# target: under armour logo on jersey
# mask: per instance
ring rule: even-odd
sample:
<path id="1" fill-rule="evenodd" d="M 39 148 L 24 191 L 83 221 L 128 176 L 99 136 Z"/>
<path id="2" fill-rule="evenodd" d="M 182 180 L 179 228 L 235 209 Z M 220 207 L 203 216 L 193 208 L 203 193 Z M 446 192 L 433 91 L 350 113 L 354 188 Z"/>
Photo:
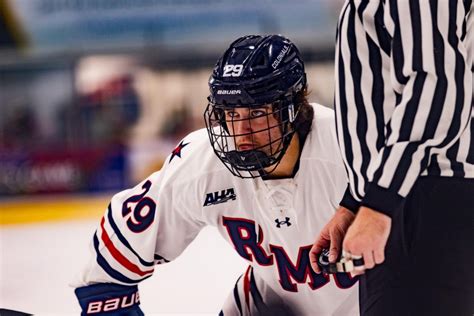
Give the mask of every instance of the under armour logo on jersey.
<path id="1" fill-rule="evenodd" d="M 205 199 L 203 206 L 215 205 L 216 204 L 224 203 L 230 200 L 236 200 L 236 195 L 233 188 L 228 188 L 230 189 L 226 189 L 219 191 L 218 191 L 211 193 L 207 193 Z"/>
<path id="2" fill-rule="evenodd" d="M 276 220 L 275 218 L 276 226 L 277 228 L 281 228 L 281 225 L 286 224 L 287 226 L 291 226 L 290 219 L 289 217 L 285 217 L 285 221 L 281 221 L 277 218 Z"/>
<path id="3" fill-rule="evenodd" d="M 181 152 L 183 148 L 189 144 L 190 143 L 184 143 L 184 141 L 181 141 L 179 145 L 172 151 L 172 154 L 169 160 L 169 162 L 171 162 L 175 156 L 181 158 Z"/>

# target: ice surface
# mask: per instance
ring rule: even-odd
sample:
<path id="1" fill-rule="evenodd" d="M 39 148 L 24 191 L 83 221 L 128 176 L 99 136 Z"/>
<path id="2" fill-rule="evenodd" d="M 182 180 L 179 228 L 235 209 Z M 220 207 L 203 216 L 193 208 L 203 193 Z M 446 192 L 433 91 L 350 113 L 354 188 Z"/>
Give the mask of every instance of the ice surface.
<path id="1" fill-rule="evenodd" d="M 78 315 L 80 309 L 69 283 L 87 259 L 89 243 L 98 221 L 76 221 L 6 226 L 0 226 L 0 308 L 13 309 L 37 315 Z M 140 285 L 141 306 L 146 315 L 181 314 L 185 315 L 208 314 L 215 315 L 219 312 L 223 302 L 231 291 L 239 275 L 244 272 L 247 265 L 235 252 L 233 248 L 222 239 L 215 228 L 209 227 L 204 229 L 180 257 L 173 262 L 156 267 L 154 275 Z"/>

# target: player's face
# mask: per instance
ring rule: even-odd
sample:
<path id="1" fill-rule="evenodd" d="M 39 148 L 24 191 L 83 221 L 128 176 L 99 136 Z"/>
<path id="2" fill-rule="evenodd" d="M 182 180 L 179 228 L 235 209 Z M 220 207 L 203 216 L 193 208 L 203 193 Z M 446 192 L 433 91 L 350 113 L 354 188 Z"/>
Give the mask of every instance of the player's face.
<path id="1" fill-rule="evenodd" d="M 225 116 L 230 135 L 234 138 L 236 150 L 240 151 L 255 150 L 259 150 L 265 152 L 268 156 L 277 151 L 281 145 L 282 132 L 281 131 L 279 118 L 277 118 L 273 112 L 271 105 L 263 105 L 262 107 L 256 108 L 234 108 L 225 110 Z"/>

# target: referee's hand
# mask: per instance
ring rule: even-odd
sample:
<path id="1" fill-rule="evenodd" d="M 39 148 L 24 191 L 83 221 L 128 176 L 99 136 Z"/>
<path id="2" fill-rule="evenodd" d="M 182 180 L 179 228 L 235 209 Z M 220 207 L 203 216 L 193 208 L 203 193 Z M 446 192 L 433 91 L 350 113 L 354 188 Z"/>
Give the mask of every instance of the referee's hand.
<path id="1" fill-rule="evenodd" d="M 344 207 L 340 206 L 332 218 L 324 227 L 317 238 L 310 251 L 310 263 L 313 270 L 317 273 L 321 273 L 320 269 L 317 263 L 319 254 L 325 249 L 330 249 L 329 258 L 329 262 L 335 263 L 342 250 L 342 243 L 345 234 L 348 228 L 354 220 L 354 213 Z"/>
<path id="2" fill-rule="evenodd" d="M 384 253 L 385 248 L 391 227 L 391 219 L 389 216 L 366 207 L 361 207 L 358 212 L 354 221 L 347 231 L 343 243 L 343 250 L 347 253 L 357 256 L 362 256 L 364 261 L 364 269 L 370 269 L 376 265 L 381 263 L 385 260 Z M 360 274 L 365 273 L 363 269 L 359 269 L 355 274 Z"/>

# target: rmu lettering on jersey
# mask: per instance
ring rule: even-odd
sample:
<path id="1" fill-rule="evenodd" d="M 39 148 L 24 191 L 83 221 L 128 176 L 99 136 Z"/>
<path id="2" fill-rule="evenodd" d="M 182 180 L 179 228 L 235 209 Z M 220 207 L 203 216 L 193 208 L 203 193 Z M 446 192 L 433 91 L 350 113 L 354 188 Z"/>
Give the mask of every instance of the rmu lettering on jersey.
<path id="1" fill-rule="evenodd" d="M 313 291 L 325 285 L 330 281 L 329 276 L 322 274 L 317 274 L 311 269 L 309 258 L 310 245 L 299 247 L 298 256 L 295 264 L 289 257 L 286 250 L 281 246 L 270 244 L 270 253 L 266 252 L 262 245 L 264 238 L 262 230 L 260 228 L 258 239 L 255 229 L 255 222 L 251 220 L 240 218 L 223 217 L 223 223 L 236 250 L 244 259 L 257 263 L 263 266 L 267 266 L 275 264 L 278 271 L 280 284 L 285 291 L 298 292 L 297 284 L 302 284 L 306 283 Z M 343 289 L 352 287 L 357 282 L 358 278 L 345 273 L 339 273 L 334 275 L 336 285 Z"/>
<path id="2" fill-rule="evenodd" d="M 230 200 L 236 200 L 236 195 L 233 188 L 228 188 L 230 189 L 226 189 L 219 191 L 218 191 L 211 193 L 207 193 L 205 199 L 203 206 L 215 205 L 216 204 L 224 203 Z"/>

